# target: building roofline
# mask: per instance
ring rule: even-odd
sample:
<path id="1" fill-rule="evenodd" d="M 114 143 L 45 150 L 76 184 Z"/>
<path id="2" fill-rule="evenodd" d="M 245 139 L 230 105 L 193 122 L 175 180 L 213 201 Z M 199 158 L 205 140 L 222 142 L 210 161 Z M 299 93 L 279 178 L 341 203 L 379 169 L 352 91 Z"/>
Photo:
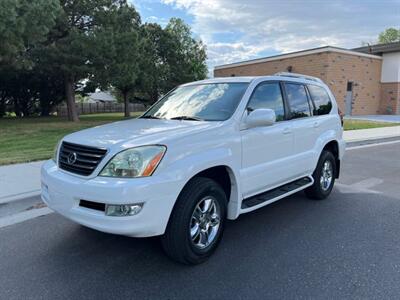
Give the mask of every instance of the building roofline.
<path id="1" fill-rule="evenodd" d="M 304 50 L 283 54 L 276 55 L 268 57 L 255 59 L 234 63 L 216 66 L 215 65 L 214 70 L 236 67 L 247 65 L 272 61 L 302 56 L 307 55 L 316 54 L 326 52 L 334 52 L 364 57 L 375 59 L 382 59 L 382 57 L 376 55 L 359 52 L 342 48 L 330 46 L 321 47 L 310 49 Z"/>
<path id="2" fill-rule="evenodd" d="M 379 54 L 393 52 L 400 52 L 400 42 L 391 42 L 393 43 L 377 44 L 371 45 L 355 48 L 351 50 L 370 54 Z"/>

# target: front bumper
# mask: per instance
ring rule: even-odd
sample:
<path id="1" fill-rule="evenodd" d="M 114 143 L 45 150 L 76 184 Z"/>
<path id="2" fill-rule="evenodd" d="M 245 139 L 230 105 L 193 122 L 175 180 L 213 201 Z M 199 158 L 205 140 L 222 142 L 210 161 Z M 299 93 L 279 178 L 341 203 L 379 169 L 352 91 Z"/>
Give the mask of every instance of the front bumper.
<path id="1" fill-rule="evenodd" d="M 164 233 L 175 202 L 179 194 L 182 183 L 168 177 L 154 176 L 143 178 L 136 178 L 126 179 L 120 178 L 98 177 L 87 179 L 72 175 L 58 168 L 54 162 L 50 160 L 43 164 L 41 172 L 42 188 L 42 200 L 52 209 L 65 217 L 90 228 L 109 233 L 138 237 L 143 237 L 159 235 Z M 80 200 L 84 200 L 108 204 L 123 204 L 144 203 L 142 210 L 137 215 L 124 217 L 106 216 L 104 212 L 79 206 Z"/>

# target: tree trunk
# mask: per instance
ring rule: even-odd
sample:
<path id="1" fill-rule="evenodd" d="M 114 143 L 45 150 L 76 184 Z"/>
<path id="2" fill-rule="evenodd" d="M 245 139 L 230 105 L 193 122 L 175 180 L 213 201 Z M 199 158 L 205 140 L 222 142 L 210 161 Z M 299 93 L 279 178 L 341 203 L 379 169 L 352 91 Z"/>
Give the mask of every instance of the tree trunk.
<path id="1" fill-rule="evenodd" d="M 17 117 L 21 117 L 22 116 L 21 111 L 19 106 L 18 101 L 15 97 L 13 101 L 14 103 L 13 102 L 14 106 L 14 110 L 15 114 Z"/>
<path id="2" fill-rule="evenodd" d="M 30 114 L 29 108 L 27 103 L 26 103 L 22 105 L 21 106 L 21 112 L 22 110 L 23 117 L 27 117 L 31 115 Z"/>
<path id="3" fill-rule="evenodd" d="M 158 100 L 159 96 L 159 95 L 157 90 L 153 90 L 150 97 L 151 99 L 151 105 L 153 104 Z"/>
<path id="4" fill-rule="evenodd" d="M 65 91 L 67 106 L 68 115 L 68 119 L 69 121 L 78 122 L 79 120 L 75 104 L 74 79 L 70 76 L 66 76 L 65 81 Z"/>
<path id="5" fill-rule="evenodd" d="M 0 98 L 0 118 L 4 116 L 6 113 L 6 106 L 5 102 L 6 104 L 5 98 L 1 97 L 3 98 Z"/>
<path id="6" fill-rule="evenodd" d="M 124 106 L 124 110 L 125 116 L 126 118 L 130 117 L 130 109 L 129 105 L 128 92 L 123 92 Z"/>
<path id="7" fill-rule="evenodd" d="M 52 109 L 52 102 L 48 93 L 41 93 L 40 98 L 39 104 L 40 112 L 40 116 L 49 116 Z"/>
<path id="8" fill-rule="evenodd" d="M 40 116 L 49 116 L 50 114 L 50 108 L 48 107 L 41 107 L 41 112 Z"/>

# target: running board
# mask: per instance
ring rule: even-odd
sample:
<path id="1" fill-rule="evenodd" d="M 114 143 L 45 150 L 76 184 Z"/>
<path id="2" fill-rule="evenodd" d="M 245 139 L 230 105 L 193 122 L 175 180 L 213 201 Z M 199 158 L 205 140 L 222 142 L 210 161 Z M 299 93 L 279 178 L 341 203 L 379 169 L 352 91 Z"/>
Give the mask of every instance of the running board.
<path id="1" fill-rule="evenodd" d="M 248 209 L 266 202 L 271 203 L 303 189 L 313 184 L 312 178 L 308 177 L 304 177 L 283 185 L 268 191 L 251 197 L 243 200 L 242 202 L 241 209 Z"/>

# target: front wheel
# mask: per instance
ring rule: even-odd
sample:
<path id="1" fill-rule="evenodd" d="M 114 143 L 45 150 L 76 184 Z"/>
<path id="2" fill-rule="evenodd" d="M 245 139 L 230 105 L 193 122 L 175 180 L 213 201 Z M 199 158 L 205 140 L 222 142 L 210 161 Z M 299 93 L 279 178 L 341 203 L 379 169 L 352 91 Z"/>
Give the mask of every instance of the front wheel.
<path id="1" fill-rule="evenodd" d="M 316 168 L 313 174 L 314 184 L 305 190 L 306 195 L 311 199 L 320 200 L 324 199 L 329 196 L 333 188 L 336 176 L 336 162 L 335 158 L 331 152 L 324 150 L 321 154 Z"/>
<path id="2" fill-rule="evenodd" d="M 178 199 L 171 216 L 165 233 L 162 239 L 162 244 L 166 254 L 174 260 L 186 264 L 198 264 L 203 262 L 215 251 L 222 236 L 225 222 L 227 201 L 225 193 L 218 183 L 208 178 L 199 177 L 193 179 L 186 185 Z"/>

